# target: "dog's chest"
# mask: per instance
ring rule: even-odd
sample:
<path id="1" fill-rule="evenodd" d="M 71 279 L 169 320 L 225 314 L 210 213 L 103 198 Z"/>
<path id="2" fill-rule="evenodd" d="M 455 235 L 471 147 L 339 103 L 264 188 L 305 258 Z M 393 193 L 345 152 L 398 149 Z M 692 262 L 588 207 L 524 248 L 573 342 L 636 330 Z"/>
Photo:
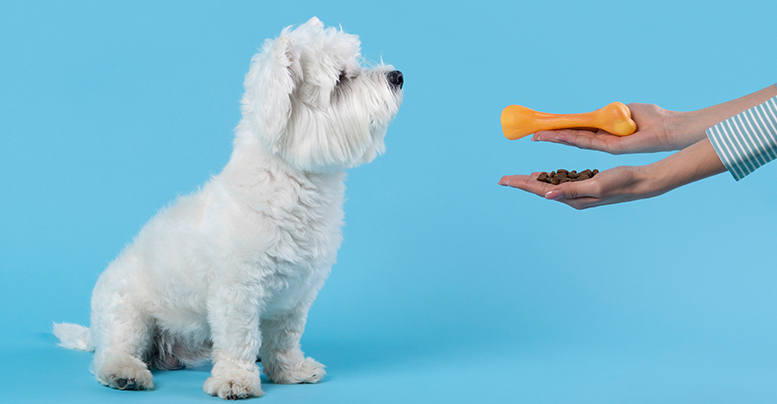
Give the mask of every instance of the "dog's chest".
<path id="1" fill-rule="evenodd" d="M 253 274 L 266 292 L 265 298 L 276 306 L 291 306 L 312 288 L 320 288 L 336 258 L 336 254 L 341 242 L 341 229 L 343 222 L 343 200 L 344 188 L 342 175 L 312 176 L 293 178 L 275 173 L 260 173 L 252 187 L 242 187 L 236 196 L 248 210 L 241 213 L 240 223 L 251 236 L 245 238 L 246 245 L 239 249 L 249 252 L 248 258 Z"/>

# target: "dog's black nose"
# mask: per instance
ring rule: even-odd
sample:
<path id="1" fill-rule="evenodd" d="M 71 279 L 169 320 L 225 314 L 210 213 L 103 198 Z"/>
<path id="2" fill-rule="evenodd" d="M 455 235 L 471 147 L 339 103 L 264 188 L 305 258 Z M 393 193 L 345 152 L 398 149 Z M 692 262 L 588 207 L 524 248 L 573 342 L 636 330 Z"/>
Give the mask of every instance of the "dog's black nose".
<path id="1" fill-rule="evenodd" d="M 401 71 L 395 70 L 393 71 L 392 71 L 387 74 L 387 78 L 390 84 L 401 89 L 403 88 L 403 75 Z"/>

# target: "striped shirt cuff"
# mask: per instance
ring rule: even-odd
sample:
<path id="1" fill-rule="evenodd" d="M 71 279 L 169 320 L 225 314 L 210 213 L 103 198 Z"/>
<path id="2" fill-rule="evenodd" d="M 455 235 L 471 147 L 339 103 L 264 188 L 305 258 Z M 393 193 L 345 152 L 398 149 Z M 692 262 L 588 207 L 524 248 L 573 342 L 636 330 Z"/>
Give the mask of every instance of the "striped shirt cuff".
<path id="1" fill-rule="evenodd" d="M 777 158 L 777 96 L 759 105 L 722 122 L 708 129 L 706 133 L 723 164 L 736 180 L 740 180 L 768 162 Z"/>

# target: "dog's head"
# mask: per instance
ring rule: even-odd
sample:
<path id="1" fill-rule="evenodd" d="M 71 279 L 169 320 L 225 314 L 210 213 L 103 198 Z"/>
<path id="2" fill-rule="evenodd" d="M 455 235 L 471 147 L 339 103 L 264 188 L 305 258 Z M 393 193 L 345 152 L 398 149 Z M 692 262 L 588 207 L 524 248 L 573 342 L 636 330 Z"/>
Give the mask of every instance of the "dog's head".
<path id="1" fill-rule="evenodd" d="M 403 74 L 387 64 L 368 69 L 361 66 L 360 43 L 358 37 L 330 27 L 325 29 L 321 21 L 315 17 L 295 29 L 285 28 L 277 39 L 266 41 L 262 51 L 253 57 L 250 69 L 245 81 L 245 94 L 242 101 L 243 120 L 265 148 L 301 170 L 312 172 L 328 172 L 351 167 L 370 161 L 384 151 L 384 138 L 388 124 L 398 111 L 402 98 Z"/>

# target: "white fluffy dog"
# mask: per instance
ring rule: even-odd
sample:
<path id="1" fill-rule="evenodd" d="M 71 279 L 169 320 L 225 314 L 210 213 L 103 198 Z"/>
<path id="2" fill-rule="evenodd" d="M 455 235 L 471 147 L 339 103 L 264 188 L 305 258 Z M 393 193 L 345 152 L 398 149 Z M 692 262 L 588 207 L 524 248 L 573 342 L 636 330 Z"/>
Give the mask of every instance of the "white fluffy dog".
<path id="1" fill-rule="evenodd" d="M 329 273 L 341 241 L 345 169 L 372 161 L 384 148 L 384 135 L 402 100 L 403 74 L 389 66 L 362 68 L 359 37 L 326 27 L 315 17 L 295 29 L 287 27 L 276 40 L 266 40 L 262 51 L 253 57 L 245 82 L 241 121 L 237 127 L 233 153 L 226 167 L 194 194 L 184 196 L 155 216 L 101 275 L 93 291 L 90 329 L 72 324 L 55 324 L 54 331 L 66 348 L 94 351 L 93 372 L 100 383 L 118 389 L 152 389 L 153 383 L 150 368 L 175 369 L 213 360 L 212 373 L 203 386 L 206 393 L 230 400 L 262 395 L 257 357 L 261 357 L 264 373 L 275 383 L 317 383 L 325 374 L 323 365 L 304 355 L 299 344 L 310 308 Z"/>

